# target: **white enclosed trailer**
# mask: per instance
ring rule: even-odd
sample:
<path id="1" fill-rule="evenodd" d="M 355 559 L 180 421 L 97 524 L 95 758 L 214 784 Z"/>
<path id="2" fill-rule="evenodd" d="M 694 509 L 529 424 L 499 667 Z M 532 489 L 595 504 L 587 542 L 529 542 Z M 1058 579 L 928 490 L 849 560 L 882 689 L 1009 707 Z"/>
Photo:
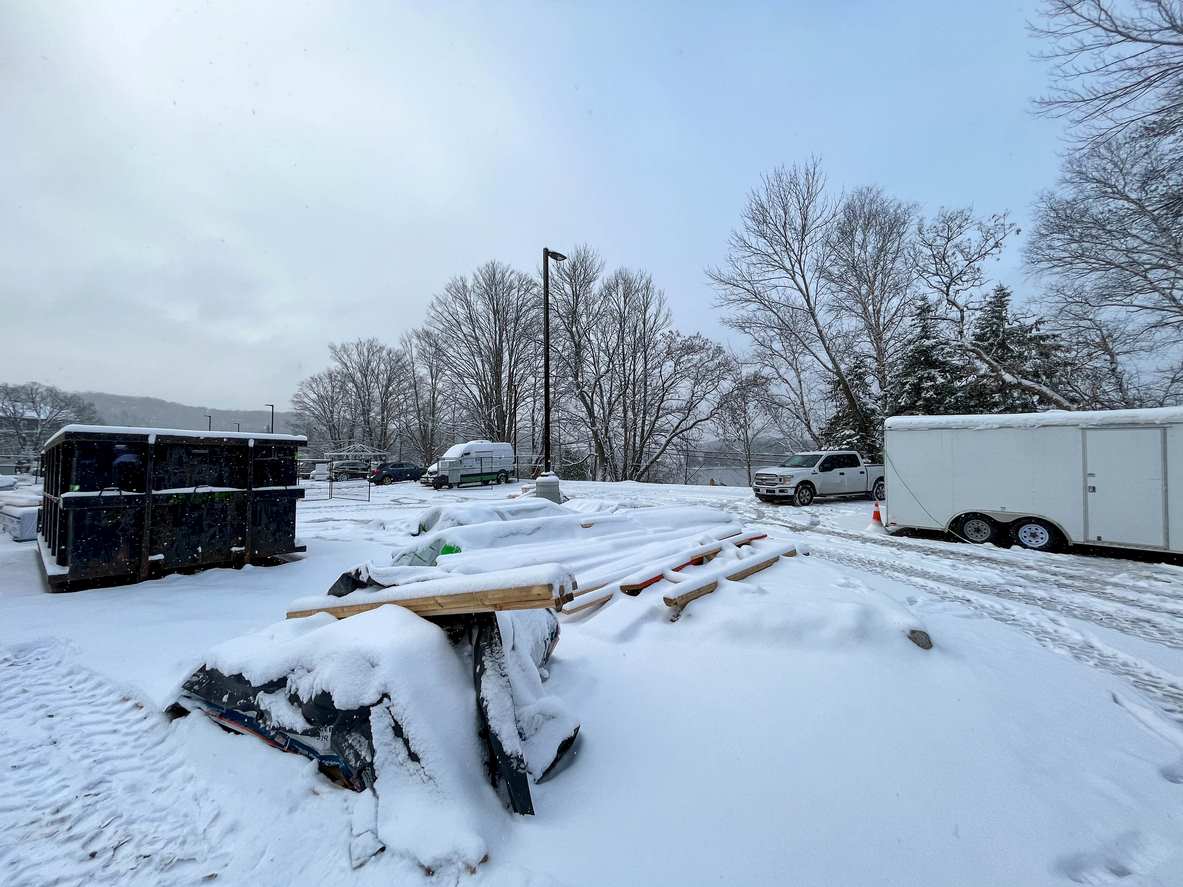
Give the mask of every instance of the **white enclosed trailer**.
<path id="1" fill-rule="evenodd" d="M 1155 409 L 929 417 L 894 417 L 886 421 L 885 457 L 887 497 L 885 523 L 889 532 L 909 528 L 950 531 L 973 542 L 1010 541 L 1042 551 L 1067 543 L 1183 552 L 1183 408 Z"/>

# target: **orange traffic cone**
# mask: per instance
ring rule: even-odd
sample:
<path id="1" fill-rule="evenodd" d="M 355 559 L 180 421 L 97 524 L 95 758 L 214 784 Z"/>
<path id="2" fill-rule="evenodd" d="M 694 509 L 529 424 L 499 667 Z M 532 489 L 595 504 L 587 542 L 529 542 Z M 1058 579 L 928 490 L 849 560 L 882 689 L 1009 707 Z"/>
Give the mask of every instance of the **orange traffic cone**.
<path id="1" fill-rule="evenodd" d="M 886 531 L 882 521 L 879 502 L 876 499 L 871 520 L 866 529 L 867 532 L 885 533 Z"/>

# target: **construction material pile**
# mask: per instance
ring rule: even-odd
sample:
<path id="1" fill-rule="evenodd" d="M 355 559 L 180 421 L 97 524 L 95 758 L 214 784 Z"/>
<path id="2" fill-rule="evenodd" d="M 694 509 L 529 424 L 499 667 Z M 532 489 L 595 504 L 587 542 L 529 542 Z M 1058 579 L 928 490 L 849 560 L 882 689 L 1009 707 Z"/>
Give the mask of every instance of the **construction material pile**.
<path id="1" fill-rule="evenodd" d="M 364 563 L 341 575 L 325 595 L 301 598 L 289 604 L 286 620 L 216 647 L 183 685 L 176 707 L 203 712 L 225 727 L 315 760 L 327 775 L 363 794 L 354 816 L 350 857 L 357 866 L 381 849 L 407 855 L 428 872 L 473 870 L 487 856 L 486 828 L 502 805 L 519 814 L 534 814 L 531 786 L 549 776 L 576 741 L 580 724 L 561 701 L 545 691 L 546 665 L 560 635 L 556 613 L 589 615 L 617 594 L 632 595 L 665 580 L 665 601 L 674 620 L 691 601 L 797 553 L 794 544 L 768 542 L 761 533 L 747 532 L 721 511 L 701 507 L 626 509 L 585 504 L 574 509 L 537 498 L 499 504 L 444 507 L 425 511 L 409 529 L 408 541 L 380 563 Z"/>

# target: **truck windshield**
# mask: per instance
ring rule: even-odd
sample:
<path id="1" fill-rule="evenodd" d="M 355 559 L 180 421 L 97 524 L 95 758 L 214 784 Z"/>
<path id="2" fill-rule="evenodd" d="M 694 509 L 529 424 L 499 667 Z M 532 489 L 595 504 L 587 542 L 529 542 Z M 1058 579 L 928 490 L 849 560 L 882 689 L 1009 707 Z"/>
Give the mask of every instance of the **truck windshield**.
<path id="1" fill-rule="evenodd" d="M 821 457 L 820 454 L 796 454 L 781 463 L 780 467 L 800 468 L 809 467 L 813 467 Z"/>

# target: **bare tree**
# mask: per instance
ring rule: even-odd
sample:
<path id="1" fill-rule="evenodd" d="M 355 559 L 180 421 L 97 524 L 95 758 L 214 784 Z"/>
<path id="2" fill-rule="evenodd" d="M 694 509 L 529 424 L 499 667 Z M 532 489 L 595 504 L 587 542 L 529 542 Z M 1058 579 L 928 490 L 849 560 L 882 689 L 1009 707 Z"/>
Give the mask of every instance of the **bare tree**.
<path id="1" fill-rule="evenodd" d="M 471 277 L 455 276 L 429 306 L 426 326 L 440 346 L 439 356 L 455 397 L 459 397 L 480 434 L 494 440 L 513 441 L 524 401 L 533 386 L 539 335 L 538 325 L 537 286 L 532 277 L 493 260 L 477 268 Z"/>
<path id="2" fill-rule="evenodd" d="M 1183 176 L 1173 172 L 1174 159 L 1164 156 L 1161 143 L 1134 135 L 1119 136 L 1068 157 L 1057 192 L 1044 193 L 1038 202 L 1036 226 L 1026 254 L 1031 266 L 1056 280 L 1058 303 L 1132 325 L 1145 343 L 1165 343 L 1175 348 L 1183 341 L 1183 219 L 1166 198 L 1183 192 Z"/>
<path id="3" fill-rule="evenodd" d="M 339 369 L 335 367 L 330 367 L 301 381 L 292 399 L 292 404 L 310 440 L 324 448 L 333 449 L 353 442 L 354 424 L 353 404 L 349 387 Z"/>
<path id="4" fill-rule="evenodd" d="M 350 393 L 353 417 L 364 443 L 381 450 L 389 450 L 394 440 L 395 432 L 402 414 L 408 385 L 408 368 L 403 354 L 374 338 L 330 345 L 330 352 L 343 382 Z"/>
<path id="5" fill-rule="evenodd" d="M 50 436 L 66 424 L 96 422 L 98 418 L 94 405 L 78 395 L 66 392 L 53 386 L 35 382 L 20 384 L 0 384 L 0 442 L 8 449 L 12 449 L 19 453 L 35 453 Z"/>
<path id="6" fill-rule="evenodd" d="M 583 245 L 558 268 L 552 282 L 552 316 L 556 370 L 562 422 L 580 429 L 575 435 L 588 441 L 592 476 L 613 480 L 652 478 L 664 458 L 707 426 L 715 418 L 728 384 L 726 372 L 730 359 L 721 347 L 701 336 L 684 336 L 673 329 L 664 296 L 645 272 L 620 269 L 603 278 L 603 262 L 594 251 Z"/>
<path id="7" fill-rule="evenodd" d="M 901 350 L 915 276 L 911 238 L 916 217 L 915 205 L 889 197 L 878 186 L 864 186 L 856 189 L 844 198 L 831 237 L 828 262 L 823 272 L 833 292 L 833 313 L 851 320 L 852 348 L 866 351 L 880 399 L 892 390 L 891 369 Z"/>
<path id="8" fill-rule="evenodd" d="M 1144 129 L 1160 137 L 1173 138 L 1183 133 L 1183 6 L 1174 0 L 1047 0 L 1043 7 L 1043 22 L 1031 29 L 1050 43 L 1044 57 L 1052 61 L 1053 92 L 1037 103 L 1044 113 L 1070 118 L 1085 139 L 1097 141 L 1131 129 Z"/>
<path id="9" fill-rule="evenodd" d="M 727 324 L 750 335 L 753 352 L 776 377 L 787 382 L 784 402 L 795 406 L 803 423 L 812 424 L 808 376 L 815 370 L 839 392 L 862 435 L 872 434 L 873 414 L 846 373 L 846 349 L 849 337 L 841 312 L 834 311 L 833 263 L 836 230 L 840 217 L 840 203 L 827 194 L 825 177 L 817 158 L 807 163 L 777 169 L 763 177 L 760 188 L 750 194 L 739 228 L 732 232 L 727 266 L 707 270 L 719 293 L 718 304 L 730 312 Z M 808 358 L 810 364 L 802 366 L 802 355 Z"/>
<path id="10" fill-rule="evenodd" d="M 750 370 L 735 360 L 734 375 L 728 394 L 721 403 L 719 413 L 715 420 L 716 432 L 721 443 L 742 460 L 746 470 L 748 483 L 751 484 L 753 463 L 761 440 L 777 426 L 776 410 L 772 402 L 769 378 L 759 371 Z"/>
<path id="11" fill-rule="evenodd" d="M 444 363 L 441 345 L 432 333 L 425 330 L 417 330 L 402 336 L 401 347 L 407 361 L 411 386 L 406 420 L 407 430 L 413 449 L 424 467 L 433 463 L 442 448 L 443 434 L 443 412 L 442 407 Z"/>

